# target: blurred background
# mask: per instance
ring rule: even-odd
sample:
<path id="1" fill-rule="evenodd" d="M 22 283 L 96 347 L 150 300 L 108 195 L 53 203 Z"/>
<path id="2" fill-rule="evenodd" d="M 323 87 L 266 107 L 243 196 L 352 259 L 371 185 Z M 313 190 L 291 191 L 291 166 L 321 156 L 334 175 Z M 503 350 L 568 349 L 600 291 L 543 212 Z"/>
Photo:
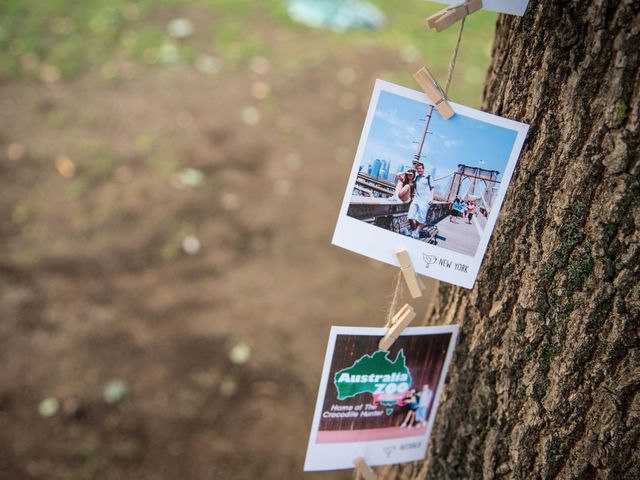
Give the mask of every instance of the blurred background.
<path id="1" fill-rule="evenodd" d="M 378 11 L 349 1 L 222 0 L 3 0 L 0 4 L 0 416 L 0 479 L 144 479 L 349 478 L 349 472 L 303 474 L 302 465 L 330 325 L 382 326 L 392 293 L 396 269 L 329 245 L 375 78 L 417 88 L 411 75 L 425 63 L 444 81 L 458 27 L 439 33 L 424 30 L 424 19 L 443 6 L 419 0 L 374 1 Z M 481 11 L 468 19 L 449 96 L 455 101 L 479 107 L 497 15 Z M 300 22 L 313 23 L 330 28 L 312 28 Z"/>

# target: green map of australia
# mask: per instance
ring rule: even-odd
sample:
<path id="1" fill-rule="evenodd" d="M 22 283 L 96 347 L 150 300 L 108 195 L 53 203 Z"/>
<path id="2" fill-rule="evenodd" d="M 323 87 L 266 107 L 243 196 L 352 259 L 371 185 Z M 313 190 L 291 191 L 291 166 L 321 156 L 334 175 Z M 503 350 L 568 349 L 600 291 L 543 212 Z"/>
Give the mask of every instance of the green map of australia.
<path id="1" fill-rule="evenodd" d="M 360 358 L 351 366 L 335 373 L 334 381 L 338 394 L 338 400 L 344 400 L 360 394 L 369 393 L 373 395 L 380 395 L 384 398 L 379 403 L 383 405 L 393 405 L 397 400 L 391 396 L 402 394 L 408 390 L 412 381 L 410 372 L 406 364 L 406 359 L 402 348 L 393 361 L 389 358 L 389 352 L 380 350 L 371 355 L 365 355 Z"/>

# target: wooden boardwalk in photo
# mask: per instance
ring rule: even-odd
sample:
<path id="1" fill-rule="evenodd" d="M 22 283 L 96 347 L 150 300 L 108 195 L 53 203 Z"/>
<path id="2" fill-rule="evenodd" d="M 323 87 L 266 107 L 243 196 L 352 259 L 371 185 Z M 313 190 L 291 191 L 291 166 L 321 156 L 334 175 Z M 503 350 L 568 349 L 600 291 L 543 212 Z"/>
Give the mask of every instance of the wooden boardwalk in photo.
<path id="1" fill-rule="evenodd" d="M 437 237 L 437 246 L 466 255 L 474 256 L 480 240 L 480 232 L 477 224 L 478 218 L 474 217 L 471 224 L 466 223 L 466 219 L 458 218 L 458 223 L 456 224 L 450 221 L 451 216 L 447 216 L 436 224 L 439 230 Z M 484 227 L 487 219 L 481 218 L 479 226 Z"/>

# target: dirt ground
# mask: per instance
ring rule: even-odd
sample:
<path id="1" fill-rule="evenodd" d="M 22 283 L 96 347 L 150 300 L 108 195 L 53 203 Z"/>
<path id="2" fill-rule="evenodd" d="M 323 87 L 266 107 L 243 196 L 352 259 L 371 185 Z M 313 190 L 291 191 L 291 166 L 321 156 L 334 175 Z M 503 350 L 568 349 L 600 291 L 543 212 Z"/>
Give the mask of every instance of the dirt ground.
<path id="1" fill-rule="evenodd" d="M 237 479 L 350 478 L 351 471 L 303 474 L 302 467 L 330 325 L 382 326 L 398 270 L 332 246 L 330 242 L 375 78 L 411 84 L 411 76 L 425 61 L 442 75 L 457 32 L 443 34 L 438 42 L 423 41 L 422 16 L 442 6 L 387 2 L 395 28 L 349 37 L 303 28 L 281 19 L 283 2 L 273 0 L 259 7 L 243 0 L 138 2 L 87 0 L 81 9 L 65 0 L 45 5 L 7 0 L 0 14 L 0 84 L 0 408 L 0 479 Z M 478 102 L 495 16 L 478 14 L 469 23 L 453 89 L 462 103 Z M 167 22 L 182 17 L 191 20 L 194 34 L 186 40 L 166 40 Z M 115 380 L 129 392 L 107 402 L 104 388 Z"/>
<path id="2" fill-rule="evenodd" d="M 0 239 L 0 362 L 0 475 L 1 479 L 349 478 L 350 473 L 302 474 L 302 464 L 330 325 L 382 325 L 396 270 L 329 245 L 374 79 L 384 70 L 413 69 L 390 51 L 349 47 L 329 57 L 311 58 L 282 70 L 269 58 L 258 57 L 208 76 L 187 65 L 148 67 L 128 66 L 127 78 L 113 85 L 103 81 L 96 67 L 70 82 L 6 81 L 0 84 Z M 109 405 L 103 398 L 104 385 L 117 378 L 131 390 L 127 399 Z M 293 35 L 274 27 L 269 33 L 275 43 L 297 41 Z M 60 403 L 55 413 L 40 414 L 41 401 L 51 396 Z M 191 235 L 201 244 L 196 254 L 186 254 L 181 243 Z M 191 16 L 206 21 L 202 11 Z M 246 354 L 232 360 L 232 351 Z"/>

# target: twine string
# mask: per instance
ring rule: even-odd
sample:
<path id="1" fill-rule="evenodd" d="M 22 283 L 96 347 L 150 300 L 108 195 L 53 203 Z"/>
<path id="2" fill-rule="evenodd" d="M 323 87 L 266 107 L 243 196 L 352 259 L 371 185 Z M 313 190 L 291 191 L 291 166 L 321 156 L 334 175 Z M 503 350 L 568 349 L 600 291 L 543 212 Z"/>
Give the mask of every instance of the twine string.
<path id="1" fill-rule="evenodd" d="M 385 324 L 385 328 L 391 327 L 393 315 L 397 312 L 399 303 L 404 293 L 402 272 L 398 270 L 394 283 L 394 289 L 388 310 Z M 455 67 L 458 51 L 460 45 L 465 21 L 464 17 L 461 22 L 461 25 L 456 44 L 452 53 L 448 69 L 447 81 L 444 90 L 444 96 L 448 96 L 448 90 L 452 79 L 453 71 Z M 355 467 L 353 476 L 354 480 L 361 480 L 362 478 L 361 472 Z"/>
<path id="2" fill-rule="evenodd" d="M 403 290 L 402 273 L 398 271 L 395 281 L 394 289 L 391 302 L 388 308 L 387 319 L 386 317 L 385 327 L 388 328 L 392 325 L 392 317 L 398 309 L 399 302 L 403 295 Z M 466 17 L 461 20 L 460 28 L 455 46 L 452 52 L 449 64 L 447 78 L 444 90 L 444 96 L 447 97 L 456 63 L 459 48 L 461 43 Z"/>
<path id="3" fill-rule="evenodd" d="M 387 317 L 385 325 L 385 328 L 388 328 L 392 326 L 392 319 L 395 313 L 397 312 L 399 303 L 403 295 L 403 276 L 401 271 L 397 272 L 394 284 L 394 289 L 391 302 L 388 308 Z"/>
<path id="4" fill-rule="evenodd" d="M 448 92 L 451 82 L 457 58 L 457 56 L 464 28 L 466 17 L 462 18 L 460 28 L 458 35 L 456 44 L 453 50 L 448 69 L 447 80 L 445 85 L 444 92 L 445 96 L 448 96 Z"/>

